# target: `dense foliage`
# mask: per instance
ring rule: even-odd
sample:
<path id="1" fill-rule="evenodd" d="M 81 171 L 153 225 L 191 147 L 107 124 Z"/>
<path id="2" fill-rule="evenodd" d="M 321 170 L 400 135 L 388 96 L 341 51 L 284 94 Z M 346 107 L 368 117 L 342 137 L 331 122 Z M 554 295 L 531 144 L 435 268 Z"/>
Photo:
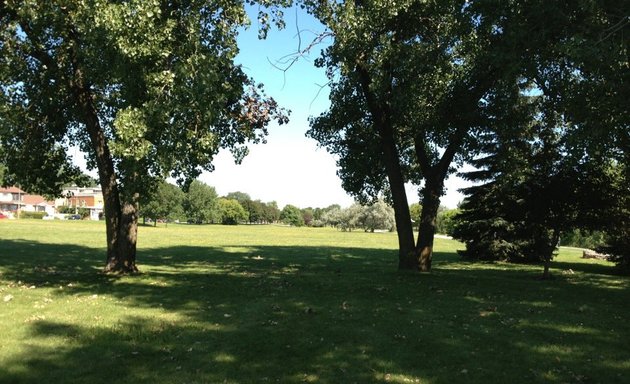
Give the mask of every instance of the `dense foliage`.
<path id="1" fill-rule="evenodd" d="M 236 225 L 241 222 L 244 222 L 247 218 L 247 213 L 240 203 L 236 199 L 220 198 L 217 202 L 217 208 L 220 222 L 225 225 Z"/>
<path id="2" fill-rule="evenodd" d="M 505 128 L 497 135 L 489 135 L 486 152 L 492 154 L 472 162 L 479 170 L 463 175 L 472 181 L 485 183 L 466 189 L 468 197 L 461 206 L 462 211 L 456 218 L 455 237 L 466 243 L 466 251 L 461 252 L 466 258 L 488 260 L 527 261 L 550 260 L 561 233 L 570 222 L 571 211 L 559 197 L 572 192 L 574 184 L 560 164 L 561 156 L 557 147 L 557 140 L 549 131 L 539 132 L 533 127 L 529 132 L 524 128 L 512 131 L 510 136 Z"/>
<path id="3" fill-rule="evenodd" d="M 157 223 L 158 219 L 169 220 L 171 221 L 178 220 L 184 217 L 184 210 L 183 206 L 186 196 L 182 190 L 178 187 L 162 180 L 157 186 L 157 190 L 150 194 L 147 194 L 147 198 L 144 203 L 140 205 L 140 216 L 152 219 L 154 223 Z M 193 191 L 197 188 L 195 187 Z"/>
<path id="4" fill-rule="evenodd" d="M 626 13 L 604 1 L 590 1 L 588 7 L 571 7 L 562 12 L 552 30 L 564 38 L 548 40 L 548 46 L 524 69 L 522 83 L 528 87 L 515 94 L 505 92 L 499 95 L 499 102 L 490 116 L 494 122 L 490 130 L 480 137 L 480 155 L 472 162 L 478 169 L 465 175 L 468 179 L 483 183 L 467 190 L 468 197 L 462 206 L 463 212 L 458 218 L 455 236 L 466 242 L 467 250 L 462 254 L 471 258 L 545 262 L 546 271 L 562 233 L 572 233 L 577 229 L 588 231 L 601 230 L 624 231 L 628 221 L 623 219 L 629 191 L 622 172 L 627 168 L 630 147 L 627 104 L 629 75 L 627 55 L 629 40 L 622 38 L 627 26 Z M 543 9 L 562 9 L 560 2 L 548 2 Z"/>
<path id="5" fill-rule="evenodd" d="M 186 197 L 183 203 L 186 216 L 191 221 L 195 223 L 206 223 L 213 222 L 216 218 L 218 221 L 217 207 L 216 207 L 218 196 L 215 188 L 197 180 L 196 180 L 191 183 L 186 194 Z"/>
<path id="6" fill-rule="evenodd" d="M 288 204 L 281 210 L 280 216 L 280 220 L 288 225 L 299 227 L 304 226 L 305 222 L 300 209 L 294 205 Z"/>

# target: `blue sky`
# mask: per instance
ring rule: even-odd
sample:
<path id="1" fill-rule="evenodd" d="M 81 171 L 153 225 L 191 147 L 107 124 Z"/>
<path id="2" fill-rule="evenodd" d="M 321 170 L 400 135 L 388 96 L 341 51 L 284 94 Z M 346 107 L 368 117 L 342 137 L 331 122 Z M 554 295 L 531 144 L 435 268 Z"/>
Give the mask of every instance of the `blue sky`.
<path id="1" fill-rule="evenodd" d="M 254 18 L 250 28 L 242 32 L 239 38 L 240 55 L 237 60 L 248 74 L 258 82 L 264 84 L 267 94 L 272 97 L 283 107 L 291 111 L 289 124 L 280 126 L 271 124 L 266 144 L 250 146 L 250 152 L 240 165 L 235 165 L 230 153 L 223 150 L 215 160 L 215 172 L 203 174 L 199 179 L 216 188 L 220 195 L 237 190 L 248 193 L 252 198 L 267 201 L 276 200 L 280 206 L 292 204 L 302 207 L 321 207 L 336 203 L 346 207 L 354 201 L 341 189 L 341 181 L 336 175 L 335 159 L 322 148 L 318 148 L 316 141 L 304 137 L 308 126 L 308 117 L 318 115 L 326 110 L 329 104 L 324 71 L 314 67 L 313 61 L 319 54 L 320 48 L 316 48 L 311 57 L 302 57 L 287 72 L 277 68 L 286 66 L 287 58 L 298 50 L 299 44 L 295 10 L 285 12 L 287 28 L 281 31 L 274 29 L 270 31 L 266 40 L 258 40 L 258 26 Z M 303 43 L 311 40 L 323 27 L 307 14 L 300 12 L 297 17 Z"/>
<path id="2" fill-rule="evenodd" d="M 336 175 L 335 159 L 322 148 L 318 148 L 316 141 L 305 137 L 309 116 L 317 116 L 329 107 L 328 90 L 325 86 L 327 80 L 323 69 L 315 68 L 313 63 L 323 47 L 316 47 L 309 57 L 303 57 L 285 72 L 273 66 L 282 66 L 291 55 L 297 51 L 299 45 L 298 30 L 301 31 L 302 47 L 306 46 L 318 32 L 323 31 L 323 26 L 304 12 L 293 9 L 285 12 L 286 27 L 283 31 L 271 30 L 266 40 L 259 41 L 254 9 L 250 14 L 252 26 L 240 34 L 239 41 L 240 53 L 237 61 L 242 64 L 247 74 L 265 85 L 266 92 L 282 106 L 292 111 L 289 124 L 281 126 L 270 125 L 267 144 L 250 146 L 250 153 L 240 165 L 235 165 L 230 153 L 223 150 L 215 160 L 215 172 L 205 173 L 199 179 L 215 187 L 220 195 L 235 191 L 247 192 L 252 198 L 264 201 L 277 201 L 280 207 L 291 204 L 301 207 L 324 207 L 335 203 L 344 206 L 350 206 L 354 200 L 341 189 L 341 181 Z M 463 185 L 461 180 L 453 177 L 447 181 L 447 195 L 442 198 L 443 205 L 454 208 L 463 196 L 455 191 Z M 407 192 L 410 203 L 418 201 L 417 190 L 410 187 Z"/>

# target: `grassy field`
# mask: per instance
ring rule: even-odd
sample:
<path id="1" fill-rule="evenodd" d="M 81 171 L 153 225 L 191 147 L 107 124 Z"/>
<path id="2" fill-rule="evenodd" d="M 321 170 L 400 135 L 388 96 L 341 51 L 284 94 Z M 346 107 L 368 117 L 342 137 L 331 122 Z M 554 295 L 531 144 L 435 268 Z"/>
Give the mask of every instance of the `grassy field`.
<path id="1" fill-rule="evenodd" d="M 329 229 L 291 228 L 272 226 L 210 226 L 176 225 L 140 228 L 138 260 L 142 275 L 116 278 L 98 273 L 104 262 L 104 225 L 98 222 L 22 221 L 0 220 L 0 383 L 308 383 L 627 383 L 630 377 L 630 313 L 630 278 L 615 275 L 610 263 L 580 260 L 581 251 L 562 249 L 553 266 L 554 280 L 540 281 L 541 267 L 492 263 L 473 264 L 460 261 L 454 251 L 461 245 L 452 240 L 439 240 L 432 274 L 397 273 L 396 234 L 387 233 L 344 233 Z"/>

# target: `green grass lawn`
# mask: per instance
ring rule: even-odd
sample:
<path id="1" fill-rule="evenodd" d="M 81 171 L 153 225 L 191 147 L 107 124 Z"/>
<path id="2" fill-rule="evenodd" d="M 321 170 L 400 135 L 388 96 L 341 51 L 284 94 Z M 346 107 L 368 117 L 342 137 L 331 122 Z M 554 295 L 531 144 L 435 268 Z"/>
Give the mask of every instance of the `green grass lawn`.
<path id="1" fill-rule="evenodd" d="M 615 275 L 611 263 L 581 260 L 579 250 L 562 249 L 553 266 L 554 280 L 540 281 L 542 267 L 493 263 L 463 263 L 454 251 L 462 246 L 453 240 L 437 240 L 434 270 L 431 274 L 397 273 L 396 234 L 387 233 L 340 232 L 330 229 L 292 228 L 273 226 L 209 226 L 179 225 L 140 228 L 138 260 L 142 275 L 116 278 L 98 273 L 105 259 L 104 223 L 21 220 L 0 220 L 0 383 L 322 383 L 627 383 L 630 377 L 630 318 L 627 306 L 630 301 L 630 278 Z"/>

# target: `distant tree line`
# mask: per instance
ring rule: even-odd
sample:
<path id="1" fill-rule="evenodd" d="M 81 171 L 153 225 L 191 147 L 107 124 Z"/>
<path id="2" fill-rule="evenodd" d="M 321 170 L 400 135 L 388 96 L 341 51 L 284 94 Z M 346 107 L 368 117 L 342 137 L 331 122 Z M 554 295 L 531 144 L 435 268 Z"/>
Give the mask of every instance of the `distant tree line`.
<path id="1" fill-rule="evenodd" d="M 329 226 L 344 231 L 360 229 L 371 232 L 378 230 L 395 231 L 394 210 L 381 199 L 369 205 L 354 204 L 346 209 L 337 204 L 322 208 L 300 208 L 289 203 L 280 210 L 276 201 L 264 202 L 252 199 L 249 194 L 238 191 L 219 196 L 215 188 L 195 179 L 186 191 L 175 185 L 165 182 L 160 183 L 155 190 L 147 194 L 148 198 L 140 205 L 140 214 L 145 220 L 149 219 L 155 223 L 159 221 L 172 222 L 185 222 L 195 224 L 222 224 L 226 225 L 249 224 L 263 224 L 280 223 L 292 226 L 324 227 Z"/>
<path id="2" fill-rule="evenodd" d="M 263 202 L 259 200 L 252 200 L 249 195 L 241 192 L 230 193 L 225 196 L 220 197 L 217 193 L 215 188 L 195 179 L 186 191 L 175 185 L 165 182 L 159 183 L 156 189 L 147 194 L 147 198 L 143 201 L 140 207 L 140 217 L 151 219 L 154 223 L 160 220 L 170 222 L 178 221 L 198 224 L 209 223 L 231 225 L 242 223 L 260 224 L 277 222 L 280 218 L 280 211 L 276 202 Z"/>
<path id="3" fill-rule="evenodd" d="M 325 208 L 300 208 L 290 205 L 285 206 L 281 212 L 280 219 L 283 223 L 294 226 L 325 227 L 333 227 L 343 231 L 363 230 L 367 232 L 381 231 L 383 230 L 392 232 L 396 230 L 395 213 L 392 207 L 381 198 L 370 204 L 364 204 L 356 203 L 344 209 L 336 203 Z M 455 224 L 454 217 L 460 212 L 460 208 L 450 209 L 441 205 L 436 220 L 436 233 L 451 235 Z M 421 206 L 417 203 L 410 205 L 411 219 L 417 231 L 420 220 Z"/>
<path id="4" fill-rule="evenodd" d="M 324 212 L 320 219 L 314 223 L 314 226 L 331 226 L 343 231 L 351 231 L 357 229 L 361 229 L 367 232 L 372 232 L 379 230 L 393 231 L 396 230 L 394 212 L 392 208 L 382 200 L 378 200 L 371 205 L 361 205 L 356 203 L 346 208 L 334 207 Z"/>

